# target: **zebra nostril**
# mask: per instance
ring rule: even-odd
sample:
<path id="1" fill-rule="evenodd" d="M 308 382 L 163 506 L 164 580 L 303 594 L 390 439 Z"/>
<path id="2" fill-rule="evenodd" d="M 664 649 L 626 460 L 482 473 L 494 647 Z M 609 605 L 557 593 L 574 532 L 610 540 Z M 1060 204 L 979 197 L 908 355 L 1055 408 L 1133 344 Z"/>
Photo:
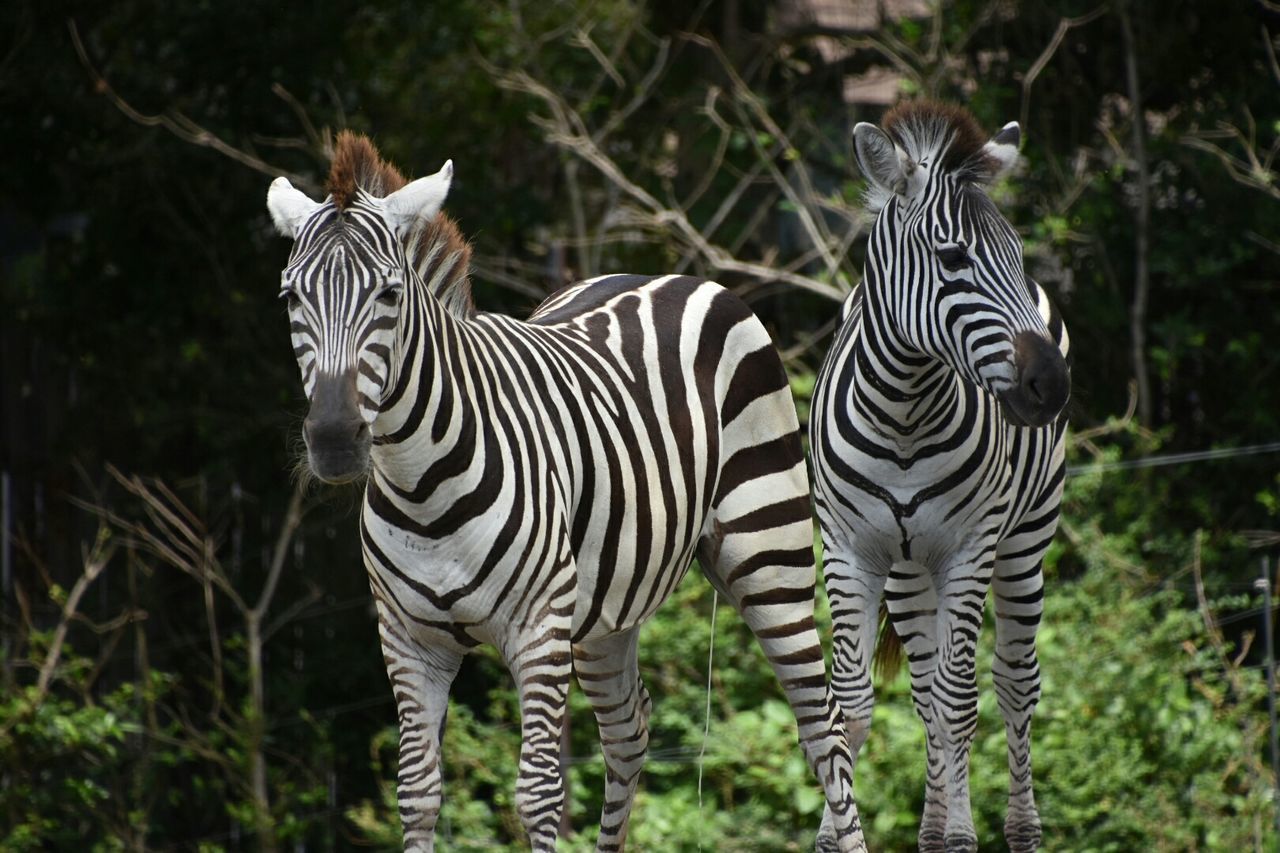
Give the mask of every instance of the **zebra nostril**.
<path id="1" fill-rule="evenodd" d="M 1033 375 L 1028 380 L 1025 387 L 1029 397 L 1037 404 L 1043 404 L 1045 400 L 1037 377 Z"/>

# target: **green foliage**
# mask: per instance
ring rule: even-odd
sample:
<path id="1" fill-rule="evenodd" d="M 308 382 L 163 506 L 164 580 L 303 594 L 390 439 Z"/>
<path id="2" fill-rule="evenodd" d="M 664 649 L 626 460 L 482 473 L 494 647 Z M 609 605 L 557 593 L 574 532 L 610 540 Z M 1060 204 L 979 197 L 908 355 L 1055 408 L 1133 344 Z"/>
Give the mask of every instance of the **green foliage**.
<path id="1" fill-rule="evenodd" d="M 136 689 L 127 683 L 91 702 L 76 693 L 89 679 L 94 662 L 65 648 L 51 692 L 42 696 L 34 685 L 7 686 L 0 707 L 0 768 L 4 768 L 0 796 L 0 848 L 18 851 L 81 847 L 87 840 L 93 850 L 122 849 L 122 842 L 109 839 L 128 837 L 137 827 L 137 814 L 128 808 L 120 788 L 137 741 L 131 735 L 140 730 Z"/>
<path id="2" fill-rule="evenodd" d="M 1223 666 L 1210 647 L 1200 615 L 1178 608 L 1175 593 L 1137 595 L 1123 590 L 1118 596 L 1103 571 L 1094 571 L 1050 601 L 1044 635 L 1046 713 L 1040 729 L 1040 796 L 1047 833 L 1067 842 L 1061 849 L 1130 850 L 1145 846 L 1165 850 L 1246 848 L 1256 829 L 1268 821 L 1267 789 L 1250 764 L 1245 747 L 1257 748 L 1261 720 L 1253 710 L 1260 696 L 1257 673 L 1241 674 L 1249 693 L 1225 703 Z"/>
<path id="3" fill-rule="evenodd" d="M 1032 727 L 1036 788 L 1048 850 L 1074 851 L 1244 849 L 1269 828 L 1270 793 L 1262 763 L 1261 673 L 1229 667 L 1216 653 L 1199 613 L 1181 608 L 1176 592 L 1145 589 L 1116 578 L 1107 558 L 1092 564 L 1077 581 L 1051 586 L 1038 645 L 1045 691 Z M 718 612 L 711 724 L 705 747 L 700 808 L 696 763 L 703 749 L 708 590 L 700 578 L 690 577 L 644 630 L 642 672 L 654 699 L 651 752 L 633 814 L 631 841 L 639 849 L 809 850 L 822 808 L 821 792 L 798 751 L 794 721 L 748 631 L 727 607 Z M 510 802 L 519 741 L 510 687 L 490 690 L 490 710 L 500 722 L 484 725 L 464 706 L 452 706 L 446 745 L 445 809 L 441 825 L 446 849 L 467 850 L 523 842 Z M 923 797 L 924 737 L 904 674 L 879 688 L 872 730 L 857 767 L 856 790 L 869 844 L 879 850 L 914 850 Z M 988 665 L 980 666 L 979 726 L 971 767 L 975 825 L 983 847 L 1000 847 L 1008 785 L 1004 726 L 997 709 Z M 349 814 L 366 840 L 389 850 L 399 844 L 394 815 L 394 731 L 377 736 L 384 795 L 378 808 L 367 802 Z M 577 836 L 561 844 L 565 850 L 592 850 L 603 779 L 599 758 L 587 758 L 571 765 L 571 811 Z M 573 719 L 573 755 L 596 755 L 594 727 L 582 701 L 576 701 Z M 985 626 L 979 660 L 990 662 L 995 626 Z M 1245 602 L 1224 600 L 1214 606 L 1239 607 Z"/>

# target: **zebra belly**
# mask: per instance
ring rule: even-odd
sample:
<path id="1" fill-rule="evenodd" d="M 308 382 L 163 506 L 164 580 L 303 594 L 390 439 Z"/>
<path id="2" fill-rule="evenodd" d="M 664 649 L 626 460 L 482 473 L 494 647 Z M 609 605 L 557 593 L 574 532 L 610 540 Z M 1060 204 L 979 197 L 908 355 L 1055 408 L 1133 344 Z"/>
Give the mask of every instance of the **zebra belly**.
<path id="1" fill-rule="evenodd" d="M 613 537 L 591 528 L 571 561 L 557 566 L 555 541 L 567 542 L 570 533 L 560 524 L 541 531 L 549 538 L 512 550 L 518 555 L 547 555 L 542 561 L 498 562 L 482 579 L 476 574 L 490 543 L 482 528 L 434 541 L 395 527 L 371 512 L 366 516 L 365 557 L 375 595 L 395 610 L 420 642 L 466 649 L 481 642 L 501 646 L 516 632 L 536 629 L 552 590 L 563 589 L 571 574 L 576 593 L 571 631 L 574 641 L 597 638 L 633 628 L 651 615 L 669 596 L 689 568 L 702 518 L 694 518 L 674 531 L 651 525 L 644 531 L 628 523 Z M 663 553 L 670 538 L 674 558 Z M 650 547 L 640 547 L 642 535 Z"/>
<path id="2" fill-rule="evenodd" d="M 578 576 L 578 592 L 572 628 L 574 641 L 595 639 L 635 627 L 651 616 L 670 595 L 690 568 L 694 543 L 693 536 L 677 546 L 675 558 L 663 563 L 659 555 L 651 552 L 650 559 L 641 565 L 623 560 L 628 557 L 634 558 L 635 552 L 633 545 L 639 532 L 624 535 L 616 554 L 603 553 L 600 540 L 586 540 L 575 556 Z M 661 537 L 649 532 L 646 536 L 661 541 Z"/>

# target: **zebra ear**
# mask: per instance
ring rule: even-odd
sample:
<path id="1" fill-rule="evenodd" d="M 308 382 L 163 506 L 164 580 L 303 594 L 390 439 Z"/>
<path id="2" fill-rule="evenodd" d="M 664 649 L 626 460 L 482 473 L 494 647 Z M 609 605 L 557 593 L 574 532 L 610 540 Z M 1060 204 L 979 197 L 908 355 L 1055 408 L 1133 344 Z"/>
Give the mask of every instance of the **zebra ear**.
<path id="1" fill-rule="evenodd" d="M 899 194 L 906 194 L 909 179 L 915 171 L 916 165 L 905 152 L 892 141 L 883 131 L 868 122 L 860 122 L 854 128 L 855 155 L 861 171 L 872 183 L 883 189 Z"/>
<path id="2" fill-rule="evenodd" d="M 281 235 L 294 238 L 303 223 L 320 205 L 292 186 L 286 177 L 278 177 L 271 183 L 267 196 L 267 206 L 277 230 Z"/>
<path id="3" fill-rule="evenodd" d="M 382 199 L 384 214 L 398 234 L 403 237 L 410 233 L 417 222 L 434 217 L 440 210 L 449 191 L 453 172 L 452 160 L 448 160 L 437 173 L 414 181 Z"/>
<path id="4" fill-rule="evenodd" d="M 1015 121 L 1007 124 L 989 141 L 984 146 L 983 151 L 995 165 L 993 179 L 1001 177 L 1009 172 L 1017 162 L 1021 134 L 1019 124 Z"/>

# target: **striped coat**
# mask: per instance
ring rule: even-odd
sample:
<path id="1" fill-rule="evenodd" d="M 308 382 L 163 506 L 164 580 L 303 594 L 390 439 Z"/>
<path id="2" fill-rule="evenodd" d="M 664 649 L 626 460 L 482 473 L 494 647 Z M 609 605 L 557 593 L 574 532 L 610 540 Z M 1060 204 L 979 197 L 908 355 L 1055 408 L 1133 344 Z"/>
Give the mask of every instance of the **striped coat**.
<path id="1" fill-rule="evenodd" d="M 515 678 L 521 702 L 522 747 L 515 803 L 535 850 L 553 849 L 563 806 L 559 745 L 571 672 L 577 676 L 596 714 L 607 768 L 599 850 L 621 849 L 648 738 L 649 699 L 636 667 L 639 627 L 675 589 L 696 554 L 705 573 L 756 634 L 798 718 L 802 748 L 837 817 L 842 849 L 860 849 L 861 839 L 851 795 L 851 763 L 813 623 L 814 580 L 808 484 L 794 409 L 784 371 L 763 327 L 739 299 L 712 282 L 681 276 L 607 276 L 572 286 L 552 296 L 526 321 L 475 311 L 468 292 L 466 245 L 439 211 L 451 169 L 406 185 L 361 138 L 341 137 L 328 200 L 319 205 L 277 180 L 268 203 L 279 228 L 296 239 L 285 277 L 295 348 L 312 408 L 304 427 L 311 468 L 325 481 L 367 478 L 359 529 L 400 722 L 399 802 L 407 849 L 431 849 L 442 796 L 440 746 L 449 688 L 464 654 L 481 643 L 496 646 Z"/>
<path id="2" fill-rule="evenodd" d="M 994 590 L 997 638 L 993 675 L 1009 741 L 1010 794 L 1005 833 L 1012 850 L 1034 850 L 1041 836 L 1031 782 L 1030 719 L 1040 691 L 1034 641 L 1043 599 L 1041 561 L 1056 528 L 1064 474 L 1062 413 L 1070 388 L 1065 327 L 1042 289 L 1024 274 L 1020 240 L 981 189 L 983 184 L 1016 159 L 1019 130 L 1013 123 L 987 142 L 970 115 L 955 108 L 916 101 L 889 114 L 882 130 L 863 123 L 855 131 L 858 160 L 871 185 L 871 205 L 878 214 L 870 236 L 863 284 L 845 306 L 845 318 L 816 381 L 810 426 L 815 498 L 825 549 L 824 571 L 835 623 L 833 680 L 855 755 L 867 737 L 873 702 L 870 667 L 881 606 L 907 649 L 915 706 L 927 729 L 926 803 L 919 836 L 921 850 L 967 850 L 976 848 L 968 791 L 968 760 L 977 720 L 976 644 L 988 590 Z"/>

